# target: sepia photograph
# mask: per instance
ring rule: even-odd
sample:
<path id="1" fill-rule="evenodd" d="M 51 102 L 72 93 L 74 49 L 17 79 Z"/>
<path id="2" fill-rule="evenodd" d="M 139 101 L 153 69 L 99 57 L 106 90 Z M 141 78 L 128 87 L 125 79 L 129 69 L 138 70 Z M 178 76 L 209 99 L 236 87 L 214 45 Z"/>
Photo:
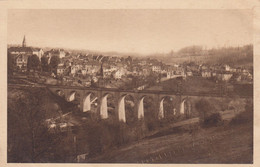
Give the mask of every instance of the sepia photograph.
<path id="1" fill-rule="evenodd" d="M 7 9 L 7 144 L 7 163 L 81 163 L 93 164 L 97 163 L 162 164 L 253 164 L 254 149 L 253 134 L 254 107 L 253 103 L 254 85 L 254 68 L 253 64 L 254 44 L 253 11 L 249 9 L 31 9 Z"/>

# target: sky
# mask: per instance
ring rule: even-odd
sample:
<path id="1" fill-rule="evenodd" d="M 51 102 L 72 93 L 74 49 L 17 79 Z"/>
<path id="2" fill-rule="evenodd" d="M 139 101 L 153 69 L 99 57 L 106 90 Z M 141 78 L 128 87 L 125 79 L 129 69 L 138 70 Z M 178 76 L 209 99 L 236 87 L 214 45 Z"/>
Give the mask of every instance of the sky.
<path id="1" fill-rule="evenodd" d="M 42 47 L 57 47 L 92 50 L 105 52 L 109 51 L 124 52 L 133 52 L 142 54 L 161 53 L 169 53 L 171 50 L 176 51 L 184 47 L 194 45 L 200 45 L 207 48 L 227 46 L 240 46 L 253 43 L 253 19 L 251 10 L 212 10 L 198 9 L 194 10 L 176 9 L 165 10 L 155 9 L 135 9 L 131 10 L 107 9 L 92 9 L 88 10 L 62 9 L 12 9 L 8 11 L 8 44 L 21 44 L 25 34 L 27 45 Z"/>

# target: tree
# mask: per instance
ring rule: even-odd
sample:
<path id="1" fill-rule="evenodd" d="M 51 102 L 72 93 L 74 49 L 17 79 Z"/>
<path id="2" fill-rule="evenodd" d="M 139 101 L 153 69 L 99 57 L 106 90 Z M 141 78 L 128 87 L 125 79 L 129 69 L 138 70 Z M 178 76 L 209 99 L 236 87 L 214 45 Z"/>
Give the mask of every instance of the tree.
<path id="1" fill-rule="evenodd" d="M 52 56 L 50 60 L 50 65 L 49 63 L 51 70 L 51 72 L 54 72 L 54 74 L 57 74 L 57 69 L 58 65 L 60 62 L 60 58 L 57 56 Z"/>
<path id="2" fill-rule="evenodd" d="M 40 61 L 37 55 L 34 54 L 34 55 L 28 57 L 27 69 L 29 70 L 33 69 L 31 70 L 35 70 L 39 69 L 40 63 Z"/>
<path id="3" fill-rule="evenodd" d="M 14 99 L 8 99 L 8 158 L 8 162 L 37 162 L 42 155 L 48 150 L 52 141 L 51 136 L 47 133 L 47 129 L 44 125 L 45 117 L 45 113 L 41 105 L 42 101 L 42 96 L 43 92 L 40 90 L 35 91 L 33 90 L 29 90 L 22 93 L 24 94 Z"/>
<path id="4" fill-rule="evenodd" d="M 8 75 L 12 75 L 15 68 L 15 59 L 14 55 L 11 55 L 8 51 Z"/>
<path id="5" fill-rule="evenodd" d="M 72 151 L 72 146 L 70 141 L 64 141 L 72 136 L 71 134 L 66 137 L 61 135 L 61 131 L 57 128 L 57 129 L 51 132 L 48 129 L 46 119 L 52 117 L 53 111 L 56 110 L 46 106 L 46 99 L 51 96 L 46 93 L 44 89 L 28 89 L 25 91 L 21 91 L 19 95 L 15 98 L 8 98 L 8 162 L 51 162 L 66 162 L 68 158 L 72 155 L 70 151 Z"/>
<path id="6" fill-rule="evenodd" d="M 126 59 L 127 63 L 130 65 L 131 65 L 133 60 L 132 61 L 132 57 L 128 56 Z"/>
<path id="7" fill-rule="evenodd" d="M 157 76 L 153 74 L 150 74 L 147 78 L 147 83 L 151 86 L 156 84 Z"/>
<path id="8" fill-rule="evenodd" d="M 48 58 L 46 56 L 42 56 L 44 57 L 41 57 L 41 67 L 42 71 L 46 72 L 50 71 L 49 70 Z"/>
<path id="9" fill-rule="evenodd" d="M 103 70 L 103 64 L 102 62 L 100 70 L 98 74 L 98 77 L 99 75 L 102 79 L 104 77 Z"/>

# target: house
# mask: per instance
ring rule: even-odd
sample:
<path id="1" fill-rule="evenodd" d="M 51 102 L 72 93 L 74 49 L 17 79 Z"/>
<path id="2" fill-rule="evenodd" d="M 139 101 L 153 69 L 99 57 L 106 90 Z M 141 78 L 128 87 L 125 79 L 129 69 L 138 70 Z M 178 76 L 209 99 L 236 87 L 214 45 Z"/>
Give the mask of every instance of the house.
<path id="1" fill-rule="evenodd" d="M 143 85 L 142 85 L 137 88 L 137 90 L 144 90 L 147 86 L 147 84 Z"/>
<path id="2" fill-rule="evenodd" d="M 23 66 L 23 68 L 27 68 L 28 57 L 32 55 L 32 48 L 28 47 L 12 47 L 8 49 L 8 51 L 11 55 L 15 57 L 16 66 L 20 68 L 20 70 Z"/>
<path id="3" fill-rule="evenodd" d="M 199 68 L 203 71 L 210 69 L 205 65 L 200 65 L 200 67 Z"/>
<path id="4" fill-rule="evenodd" d="M 126 75 L 127 71 L 124 69 L 122 68 L 118 70 L 113 73 L 114 78 L 117 79 L 121 79 L 122 77 L 122 76 Z"/>
<path id="5" fill-rule="evenodd" d="M 244 70 L 240 67 L 238 67 L 236 70 L 236 72 L 240 73 Z"/>
<path id="6" fill-rule="evenodd" d="M 167 71 L 164 69 L 162 69 L 161 72 L 161 74 L 167 74 Z"/>
<path id="7" fill-rule="evenodd" d="M 75 66 L 71 66 L 71 70 L 70 73 L 72 74 L 76 74 L 77 71 Z"/>
<path id="8" fill-rule="evenodd" d="M 229 78 L 231 78 L 233 74 L 231 73 L 225 73 L 227 74 L 223 74 L 222 79 L 223 81 L 227 81 L 231 79 Z"/>
<path id="9" fill-rule="evenodd" d="M 75 74 L 79 72 L 78 71 L 82 69 L 82 66 L 80 65 L 72 65 L 71 68 L 71 74 Z"/>
<path id="10" fill-rule="evenodd" d="M 217 76 L 217 72 L 213 71 L 215 72 L 212 72 L 212 77 L 216 77 Z"/>
<path id="11" fill-rule="evenodd" d="M 250 72 L 246 69 L 243 69 L 242 72 L 243 73 L 247 74 L 248 73 Z"/>
<path id="12" fill-rule="evenodd" d="M 187 76 L 183 73 L 179 74 L 180 73 L 176 73 L 176 71 L 168 71 L 166 76 L 168 79 L 173 78 L 181 77 L 185 77 Z"/>
<path id="13" fill-rule="evenodd" d="M 94 76 L 93 78 L 92 76 L 92 79 L 95 83 L 98 82 L 98 78 Z"/>
<path id="14" fill-rule="evenodd" d="M 241 73 L 241 78 L 242 76 L 241 80 L 243 80 L 252 81 L 253 79 L 253 75 L 248 72 L 245 72 Z"/>
<path id="15" fill-rule="evenodd" d="M 203 70 L 201 73 L 201 76 L 204 78 L 208 78 L 212 77 L 212 75 L 211 71 L 207 70 Z"/>
<path id="16" fill-rule="evenodd" d="M 167 71 L 166 76 L 168 79 L 171 78 L 182 77 L 186 77 L 186 75 L 183 67 L 179 66 L 169 66 L 171 67 L 167 67 Z"/>
<path id="17" fill-rule="evenodd" d="M 237 72 L 236 68 L 232 68 L 231 67 L 230 72 L 234 72 L 232 73 Z"/>
<path id="18" fill-rule="evenodd" d="M 183 75 L 184 76 L 185 75 L 184 68 L 180 66 L 178 67 L 173 69 L 175 73 L 175 74 L 179 75 Z"/>
<path id="19" fill-rule="evenodd" d="M 104 72 L 110 72 L 110 73 L 117 70 L 117 67 L 113 65 L 103 64 L 103 68 Z"/>
<path id="20" fill-rule="evenodd" d="M 224 67 L 225 71 L 230 71 L 231 69 L 229 65 L 225 65 Z"/>
<path id="21" fill-rule="evenodd" d="M 57 75 L 63 75 L 65 70 L 64 66 L 58 65 L 57 70 Z"/>
<path id="22" fill-rule="evenodd" d="M 17 55 L 15 59 L 16 61 L 16 66 L 18 66 L 21 70 L 22 67 L 26 68 L 27 67 L 27 63 L 28 59 L 29 56 L 25 54 L 21 54 Z"/>
<path id="23" fill-rule="evenodd" d="M 121 71 L 119 70 L 117 71 L 113 74 L 113 75 L 115 79 L 121 79 L 122 75 Z"/>
<path id="24" fill-rule="evenodd" d="M 86 75 L 87 74 L 87 70 L 86 69 L 82 69 L 81 71 L 82 75 Z"/>
<path id="25" fill-rule="evenodd" d="M 187 71 L 186 74 L 188 76 L 193 76 L 193 75 L 192 71 Z"/>
<path id="26" fill-rule="evenodd" d="M 173 67 L 178 68 L 180 66 L 178 64 L 174 64 Z"/>
<path id="27" fill-rule="evenodd" d="M 161 66 L 155 65 L 153 66 L 152 67 L 152 71 L 158 73 L 162 72 L 161 71 Z"/>
<path id="28" fill-rule="evenodd" d="M 232 73 L 226 73 L 228 72 L 224 73 L 218 73 L 217 76 L 218 79 L 224 81 L 229 81 L 233 75 Z"/>
<path id="29" fill-rule="evenodd" d="M 32 48 L 33 55 L 37 55 L 40 60 L 41 60 L 41 58 L 44 54 L 44 53 L 43 49 L 39 48 Z"/>
<path id="30" fill-rule="evenodd" d="M 51 49 L 51 50 L 46 52 L 45 55 L 49 58 L 51 58 L 53 56 L 58 56 L 60 59 L 65 57 L 66 54 L 64 50 L 62 49 Z"/>
<path id="31" fill-rule="evenodd" d="M 106 78 L 111 78 L 111 76 L 112 72 L 109 71 L 105 72 L 104 70 L 103 77 Z"/>
<path id="32" fill-rule="evenodd" d="M 170 78 L 174 78 L 174 71 L 168 71 L 167 74 L 167 78 L 170 79 Z"/>

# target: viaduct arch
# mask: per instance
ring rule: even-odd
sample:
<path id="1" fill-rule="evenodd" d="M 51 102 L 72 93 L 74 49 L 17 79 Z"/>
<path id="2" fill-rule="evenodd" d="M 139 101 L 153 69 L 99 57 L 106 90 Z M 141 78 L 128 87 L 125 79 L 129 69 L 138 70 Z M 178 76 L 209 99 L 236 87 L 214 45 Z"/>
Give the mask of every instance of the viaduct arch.
<path id="1" fill-rule="evenodd" d="M 163 119 L 165 116 L 164 106 L 164 102 L 166 97 L 170 97 L 175 104 L 173 113 L 177 115 L 185 115 L 186 117 L 190 117 L 192 112 L 192 105 L 190 97 L 194 96 L 195 98 L 200 96 L 178 94 L 177 92 L 152 91 L 143 90 L 141 91 L 134 91 L 105 88 L 89 88 L 79 87 L 57 86 L 49 86 L 48 89 L 59 96 L 63 95 L 66 100 L 70 102 L 75 100 L 77 93 L 80 99 L 79 102 L 80 110 L 83 112 L 91 112 L 94 101 L 96 101 L 97 107 L 97 112 L 103 120 L 109 118 L 108 109 L 108 96 L 111 95 L 114 99 L 115 104 L 114 105 L 116 116 L 119 121 L 126 122 L 126 108 L 125 99 L 127 95 L 133 97 L 134 107 L 134 111 L 133 115 L 138 119 L 144 119 L 145 115 L 144 108 L 144 99 L 148 98 L 148 97 L 153 99 L 153 107 L 155 111 L 156 109 L 156 114 L 158 119 Z"/>

